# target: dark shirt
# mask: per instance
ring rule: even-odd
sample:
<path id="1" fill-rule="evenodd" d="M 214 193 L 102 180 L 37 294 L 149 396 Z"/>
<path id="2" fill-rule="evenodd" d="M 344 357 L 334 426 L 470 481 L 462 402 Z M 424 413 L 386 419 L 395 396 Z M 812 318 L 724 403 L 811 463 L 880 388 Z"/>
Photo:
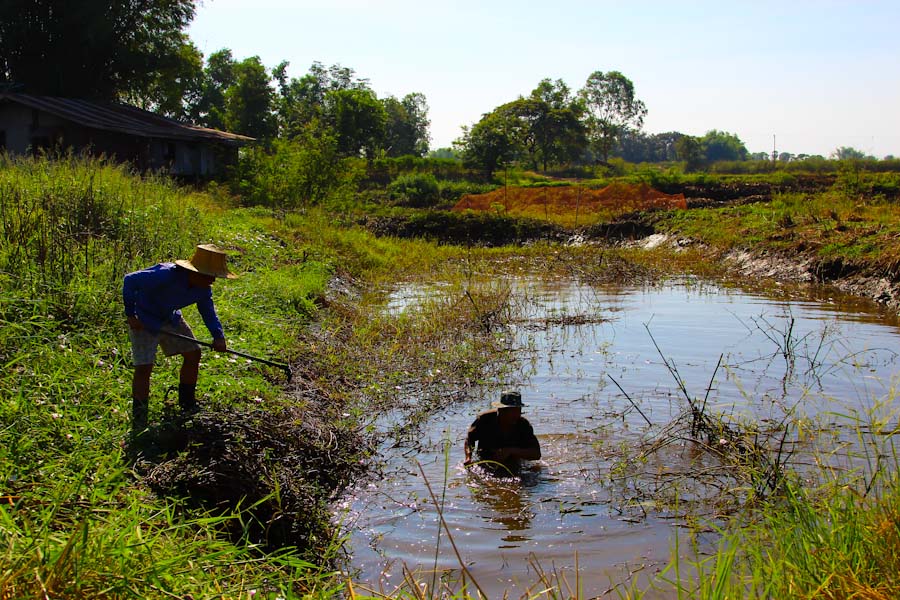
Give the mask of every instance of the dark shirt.
<path id="1" fill-rule="evenodd" d="M 466 445 L 473 450 L 477 440 L 479 455 L 482 459 L 493 459 L 494 452 L 498 449 L 507 447 L 528 448 L 539 448 L 539 443 L 529 422 L 524 417 L 520 417 L 510 431 L 505 433 L 500 430 L 498 409 L 493 409 L 480 414 L 471 425 L 467 434 Z"/>
<path id="2" fill-rule="evenodd" d="M 177 324 L 181 318 L 181 308 L 195 304 L 214 340 L 224 338 L 224 331 L 215 309 L 212 298 L 212 290 L 208 287 L 194 287 L 189 284 L 189 271 L 178 267 L 173 263 L 161 263 L 152 267 L 127 274 L 124 278 L 122 294 L 126 316 L 136 316 L 148 331 L 155 333 L 165 324 Z"/>

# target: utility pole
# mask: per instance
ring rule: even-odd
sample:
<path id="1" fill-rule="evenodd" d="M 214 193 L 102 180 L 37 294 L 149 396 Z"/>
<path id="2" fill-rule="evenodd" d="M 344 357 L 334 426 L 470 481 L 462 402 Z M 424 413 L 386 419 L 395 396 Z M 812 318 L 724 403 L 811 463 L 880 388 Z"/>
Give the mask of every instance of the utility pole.
<path id="1" fill-rule="evenodd" d="M 773 165 L 777 160 L 776 139 L 776 135 L 774 134 L 773 134 L 773 144 L 772 159 Z"/>

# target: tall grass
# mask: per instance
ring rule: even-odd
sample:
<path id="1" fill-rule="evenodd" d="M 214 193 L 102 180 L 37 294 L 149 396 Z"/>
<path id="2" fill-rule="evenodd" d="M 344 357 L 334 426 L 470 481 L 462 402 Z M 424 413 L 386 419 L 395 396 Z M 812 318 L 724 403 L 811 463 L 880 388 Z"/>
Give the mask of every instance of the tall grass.
<path id="1" fill-rule="evenodd" d="M 885 599 L 898 597 L 900 590 L 900 496 L 895 465 L 880 483 L 882 490 L 878 495 L 867 495 L 854 485 L 830 485 L 820 489 L 803 488 L 795 484 L 789 485 L 785 496 L 771 501 L 754 512 L 750 521 L 736 524 L 723 532 L 716 551 L 710 556 L 698 558 L 689 569 L 677 570 L 674 561 L 662 575 L 662 589 L 675 590 L 680 598 L 728 599 L 759 598 Z M 681 577 L 680 572 L 689 571 L 693 575 Z"/>
<path id="2" fill-rule="evenodd" d="M 712 553 L 693 545 L 694 560 L 679 558 L 677 552 L 655 587 L 683 598 L 726 599 L 761 598 L 883 599 L 899 597 L 900 585 L 900 462 L 893 438 L 896 432 L 895 388 L 866 412 L 835 415 L 838 422 L 830 426 L 856 438 L 857 451 L 842 455 L 827 442 L 818 445 L 804 465 L 782 480 L 781 493 L 769 497 L 715 528 L 720 538 Z M 647 592 L 635 592 L 634 597 L 643 597 Z"/>
<path id="3" fill-rule="evenodd" d="M 237 544 L 218 535 L 225 522 L 245 519 L 240 510 L 212 515 L 185 511 L 178 500 L 150 496 L 136 480 L 124 443 L 129 427 L 131 362 L 120 298 L 123 274 L 165 260 L 189 257 L 195 243 L 214 242 L 228 249 L 242 278 L 213 290 L 232 347 L 259 354 L 295 348 L 297 328 L 315 311 L 315 298 L 322 296 L 330 267 L 321 261 L 303 260 L 271 233 L 271 223 L 264 213 L 243 210 L 223 211 L 206 195 L 179 188 L 163 178 L 133 175 L 122 167 L 77 157 L 14 159 L 4 156 L 0 160 L 0 359 L 5 368 L 0 373 L 0 598 L 109 598 L 188 597 L 246 598 L 249 591 L 292 598 L 310 588 L 328 597 L 332 576 L 289 551 L 262 556 L 251 544 Z M 280 395 L 275 380 L 257 365 L 231 361 L 226 355 L 205 354 L 201 378 L 203 402 L 214 404 L 273 400 Z M 154 373 L 152 415 L 161 412 L 164 388 L 177 380 L 178 361 L 165 360 Z M 197 311 L 185 310 L 186 318 L 199 325 Z"/>
<path id="4" fill-rule="evenodd" d="M 87 319 L 98 299 L 91 296 L 83 282 L 117 282 L 134 264 L 183 256 L 207 227 L 200 212 L 184 201 L 173 185 L 160 178 L 139 179 L 128 173 L 123 167 L 91 162 L 75 157 L 60 161 L 45 157 L 32 160 L 3 157 L 0 163 L 0 270 L 10 287 L 19 291 L 24 299 L 45 301 L 58 317 L 72 321 Z"/>

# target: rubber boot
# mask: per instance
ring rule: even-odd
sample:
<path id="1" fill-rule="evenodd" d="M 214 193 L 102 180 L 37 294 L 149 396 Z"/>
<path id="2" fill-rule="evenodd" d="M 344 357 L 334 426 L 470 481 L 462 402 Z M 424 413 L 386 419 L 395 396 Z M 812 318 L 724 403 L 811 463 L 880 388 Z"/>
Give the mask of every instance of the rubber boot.
<path id="1" fill-rule="evenodd" d="M 149 398 L 137 399 L 139 398 L 134 398 L 132 408 L 132 434 L 137 435 L 146 429 L 148 425 Z"/>
<path id="2" fill-rule="evenodd" d="M 191 414 L 196 413 L 199 409 L 196 399 L 196 384 L 185 384 L 181 383 L 178 387 L 178 398 L 180 406 L 184 414 Z"/>

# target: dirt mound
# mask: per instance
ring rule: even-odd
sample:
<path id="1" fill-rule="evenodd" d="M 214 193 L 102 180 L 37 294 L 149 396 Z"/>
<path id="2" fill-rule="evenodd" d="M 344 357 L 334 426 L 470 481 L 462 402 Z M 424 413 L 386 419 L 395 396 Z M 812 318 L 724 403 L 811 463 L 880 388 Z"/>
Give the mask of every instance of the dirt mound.
<path id="1" fill-rule="evenodd" d="M 612 215 L 655 209 L 688 208 L 684 194 L 666 194 L 655 190 L 646 184 L 630 184 L 617 182 L 601 189 L 593 189 L 576 186 L 541 187 L 512 187 L 500 188 L 488 193 L 463 196 L 453 208 L 454 211 L 472 210 L 477 211 L 496 211 L 501 208 L 509 214 L 558 216 L 579 214 L 586 215 L 597 214 Z"/>
<path id="2" fill-rule="evenodd" d="M 136 466 L 145 472 L 147 485 L 160 496 L 184 498 L 188 505 L 218 514 L 228 515 L 240 512 L 241 518 L 227 520 L 226 530 L 234 538 L 260 544 L 270 550 L 290 546 L 315 553 L 326 546 L 333 534 L 334 525 L 320 515 L 328 515 L 327 504 L 336 498 L 363 469 L 360 458 L 367 444 L 355 432 L 328 424 L 294 408 L 282 408 L 274 411 L 260 410 L 203 412 L 180 424 L 171 424 L 159 431 L 146 433 L 149 437 L 142 442 L 146 459 Z"/>

